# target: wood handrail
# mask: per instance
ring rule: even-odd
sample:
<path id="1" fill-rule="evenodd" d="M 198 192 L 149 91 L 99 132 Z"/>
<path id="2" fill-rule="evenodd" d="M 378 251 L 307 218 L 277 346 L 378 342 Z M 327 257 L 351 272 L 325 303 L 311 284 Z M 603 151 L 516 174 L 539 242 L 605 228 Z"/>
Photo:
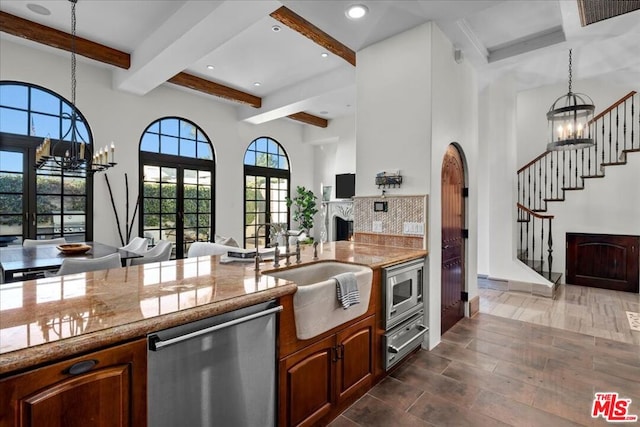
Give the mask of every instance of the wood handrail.
<path id="1" fill-rule="evenodd" d="M 598 120 L 624 102 L 628 99 L 634 96 L 637 92 L 635 91 L 631 91 L 626 95 L 606 109 L 593 118 L 592 120 L 588 122 L 588 126 L 589 125 L 593 123 Z"/>
<path id="2" fill-rule="evenodd" d="M 526 211 L 529 214 L 537 218 L 542 219 L 553 219 L 555 215 L 543 215 L 539 213 L 533 211 L 527 208 L 521 204 L 517 202 L 517 207 L 522 210 Z"/>
<path id="3" fill-rule="evenodd" d="M 549 151 L 545 151 L 534 159 L 518 170 L 517 173 L 518 174 L 526 169 L 551 152 Z"/>

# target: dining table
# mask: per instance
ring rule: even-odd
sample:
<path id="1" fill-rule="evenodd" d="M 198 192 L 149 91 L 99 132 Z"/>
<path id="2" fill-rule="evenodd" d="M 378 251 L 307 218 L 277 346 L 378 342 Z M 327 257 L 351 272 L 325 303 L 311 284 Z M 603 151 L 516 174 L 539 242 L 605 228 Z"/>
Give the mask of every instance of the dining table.
<path id="1" fill-rule="evenodd" d="M 91 247 L 88 251 L 80 254 L 64 254 L 55 244 L 47 245 L 39 245 L 28 247 L 16 245 L 12 245 L 5 247 L 0 247 L 0 268 L 2 272 L 3 283 L 25 280 L 37 277 L 45 271 L 55 270 L 59 268 L 65 258 L 84 259 L 100 258 L 115 253 L 119 253 L 121 258 L 122 265 L 126 266 L 127 260 L 134 258 L 142 257 L 143 255 L 137 253 L 124 250 L 116 247 L 93 241 L 82 242 Z"/>

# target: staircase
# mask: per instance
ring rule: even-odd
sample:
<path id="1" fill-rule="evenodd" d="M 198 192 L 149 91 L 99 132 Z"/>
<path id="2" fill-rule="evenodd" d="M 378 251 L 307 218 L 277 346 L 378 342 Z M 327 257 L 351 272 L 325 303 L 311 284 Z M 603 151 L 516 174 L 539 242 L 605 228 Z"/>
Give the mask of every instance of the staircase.
<path id="1" fill-rule="evenodd" d="M 589 124 L 590 135 L 594 138 L 595 145 L 589 148 L 561 151 L 546 151 L 518 170 L 518 185 L 517 219 L 519 232 L 517 250 L 518 259 L 553 283 L 558 283 L 562 273 L 553 272 L 553 249 L 552 226 L 554 215 L 545 214 L 549 203 L 563 202 L 567 191 L 584 190 L 587 180 L 604 178 L 606 167 L 626 165 L 628 153 L 640 152 L 640 97 L 634 90 L 626 95 L 594 118 Z"/>

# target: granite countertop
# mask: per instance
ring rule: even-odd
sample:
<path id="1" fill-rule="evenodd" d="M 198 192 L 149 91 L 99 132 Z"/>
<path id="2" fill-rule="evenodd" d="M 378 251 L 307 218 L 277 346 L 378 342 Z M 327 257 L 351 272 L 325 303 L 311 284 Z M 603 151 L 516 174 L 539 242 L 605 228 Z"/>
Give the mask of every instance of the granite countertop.
<path id="1" fill-rule="evenodd" d="M 0 285 L 0 376 L 129 340 L 143 337 L 152 332 L 201 319 L 273 299 L 296 292 L 297 287 L 294 283 L 260 274 L 274 269 L 270 260 L 261 263 L 261 273 L 255 274 L 252 262 L 220 263 L 220 256 L 213 256 L 170 261 L 124 268 Z M 344 242 L 332 242 L 318 245 L 318 260 L 313 260 L 313 247 L 307 244 L 302 247 L 302 264 L 281 265 L 280 269 L 316 262 L 332 260 L 366 265 L 375 268 L 425 256 L 427 251 Z"/>

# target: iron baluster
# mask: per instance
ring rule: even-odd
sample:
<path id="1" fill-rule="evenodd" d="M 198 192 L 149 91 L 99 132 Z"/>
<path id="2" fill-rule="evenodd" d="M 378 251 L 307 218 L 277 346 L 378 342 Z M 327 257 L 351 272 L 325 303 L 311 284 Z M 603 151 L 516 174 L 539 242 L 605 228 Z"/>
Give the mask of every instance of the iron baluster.
<path id="1" fill-rule="evenodd" d="M 541 219 L 541 241 L 540 248 L 541 252 L 540 257 L 540 272 L 543 273 L 544 271 L 544 267 L 543 269 L 544 263 L 543 259 L 544 247 L 544 221 L 545 220 Z"/>
<path id="2" fill-rule="evenodd" d="M 623 124 L 623 150 L 624 152 L 627 148 L 627 140 L 626 136 L 627 132 L 627 101 L 626 99 L 624 103 Z"/>
<path id="3" fill-rule="evenodd" d="M 544 202 L 545 209 L 546 211 L 547 204 L 546 200 L 548 197 L 547 189 L 548 187 L 548 181 L 547 177 L 548 173 L 548 160 L 546 155 L 544 158 L 544 198 L 545 204 Z"/>
<path id="4" fill-rule="evenodd" d="M 538 209 L 542 209 L 542 163 L 538 161 Z"/>
<path id="5" fill-rule="evenodd" d="M 560 152 L 559 154 L 556 150 L 556 195 L 559 200 L 560 196 L 560 161 L 559 156 L 560 158 Z"/>
<path id="6" fill-rule="evenodd" d="M 565 155 L 565 151 L 563 151 L 562 154 L 562 191 L 563 189 L 563 192 L 567 185 L 566 186 L 566 182 L 564 178 L 565 176 L 565 166 L 566 162 Z"/>
<path id="7" fill-rule="evenodd" d="M 609 138 L 609 163 L 613 162 L 612 161 L 612 116 L 613 115 L 609 114 L 609 130 L 608 134 Z"/>
<path id="8" fill-rule="evenodd" d="M 527 200 L 527 207 L 530 208 L 531 208 L 531 167 L 527 168 L 528 183 Z"/>
<path id="9" fill-rule="evenodd" d="M 602 124 L 602 143 L 601 166 L 603 162 L 604 164 L 605 162 L 605 146 L 604 148 L 605 142 L 605 121 L 603 117 Z M 600 173 L 602 173 L 602 165 L 600 168 Z"/>
<path id="10" fill-rule="evenodd" d="M 619 107 L 620 106 L 616 107 L 616 126 L 615 130 L 616 130 L 615 134 L 616 138 L 615 137 L 616 143 L 616 148 L 615 152 L 616 152 L 615 162 L 619 162 Z"/>
<path id="11" fill-rule="evenodd" d="M 552 218 L 548 218 L 549 223 L 548 240 L 548 266 L 549 280 L 551 280 L 552 263 L 553 259 L 552 252 L 553 252 L 552 225 Z"/>
<path id="12" fill-rule="evenodd" d="M 555 198 L 554 195 L 554 189 L 553 170 L 554 164 L 553 153 L 551 153 L 550 158 L 550 197 L 551 199 Z"/>

